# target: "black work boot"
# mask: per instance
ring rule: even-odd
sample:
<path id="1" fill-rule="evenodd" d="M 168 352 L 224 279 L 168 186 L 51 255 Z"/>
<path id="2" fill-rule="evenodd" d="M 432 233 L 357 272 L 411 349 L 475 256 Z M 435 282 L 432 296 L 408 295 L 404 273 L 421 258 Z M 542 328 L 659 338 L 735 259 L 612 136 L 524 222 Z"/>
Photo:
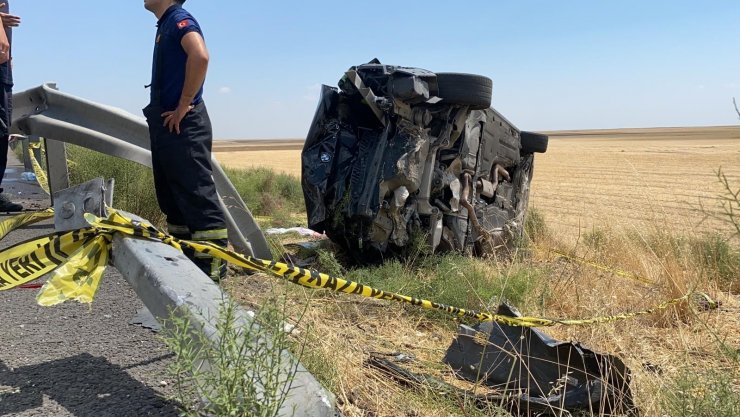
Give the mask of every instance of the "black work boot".
<path id="1" fill-rule="evenodd" d="M 2 194 L 2 189 L 0 189 L 0 212 L 19 212 L 23 210 L 23 206 L 19 204 L 13 202 L 4 194 Z"/>
<path id="2" fill-rule="evenodd" d="M 167 232 L 169 235 L 181 240 L 191 240 L 191 234 L 187 226 L 175 225 L 167 222 Z M 190 247 L 182 246 L 181 250 L 186 257 L 195 263 L 194 258 L 195 252 Z"/>
<path id="3" fill-rule="evenodd" d="M 219 282 L 227 276 L 227 262 L 208 254 L 196 252 L 193 261 L 199 268 L 215 282 Z M 195 241 L 211 243 L 223 248 L 227 248 L 228 242 L 226 229 L 218 229 L 214 230 L 195 231 L 191 240 Z"/>
<path id="4" fill-rule="evenodd" d="M 217 283 L 226 278 L 227 272 L 227 263 L 220 259 L 207 255 L 203 255 L 196 253 L 193 262 L 207 275 L 215 282 Z"/>

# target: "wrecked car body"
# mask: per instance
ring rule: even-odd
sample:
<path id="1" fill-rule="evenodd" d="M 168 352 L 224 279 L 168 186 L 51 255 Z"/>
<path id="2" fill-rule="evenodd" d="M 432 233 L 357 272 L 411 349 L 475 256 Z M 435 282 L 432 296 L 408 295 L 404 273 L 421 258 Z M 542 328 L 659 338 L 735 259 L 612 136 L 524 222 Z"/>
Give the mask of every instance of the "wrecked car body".
<path id="1" fill-rule="evenodd" d="M 302 183 L 310 228 L 327 236 L 359 259 L 366 260 L 401 252 L 413 244 L 416 236 L 422 236 L 428 248 L 438 251 L 457 251 L 485 256 L 511 244 L 522 235 L 535 152 L 546 152 L 548 136 L 519 130 L 490 106 L 492 86 L 491 79 L 479 75 L 452 73 L 434 73 L 423 69 L 384 65 L 375 60 L 367 64 L 351 67 L 340 81 L 338 88 L 322 86 L 321 97 L 302 152 Z"/>

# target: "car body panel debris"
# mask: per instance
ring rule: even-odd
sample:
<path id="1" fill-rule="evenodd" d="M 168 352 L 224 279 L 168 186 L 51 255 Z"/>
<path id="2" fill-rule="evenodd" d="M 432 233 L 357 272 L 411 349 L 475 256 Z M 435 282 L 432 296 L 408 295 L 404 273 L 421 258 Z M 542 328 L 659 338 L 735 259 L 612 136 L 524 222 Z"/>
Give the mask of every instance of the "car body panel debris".
<path id="1" fill-rule="evenodd" d="M 471 253 L 485 256 L 510 245 L 522 234 L 535 152 L 546 152 L 548 139 L 545 135 L 521 131 L 491 107 L 492 80 L 475 74 L 437 73 L 421 69 L 386 65 L 374 60 L 367 64 L 351 67 L 339 82 L 339 88 L 323 86 L 319 103 L 302 152 L 302 183 L 310 228 L 327 236 L 357 258 L 365 260 L 401 253 L 419 238 L 432 250 Z"/>
<path id="2" fill-rule="evenodd" d="M 624 414 L 632 416 L 638 415 L 630 389 L 630 371 L 618 357 L 595 352 L 578 343 L 557 341 L 538 329 L 508 326 L 492 322 L 486 322 L 473 327 L 461 325 L 458 336 L 449 348 L 444 359 L 461 378 L 486 385 L 513 396 L 517 400 L 510 403 L 513 411 L 520 414 L 555 414 L 562 409 L 572 412 L 580 410 L 599 415 Z M 499 307 L 498 315 L 521 316 L 516 309 L 504 304 Z"/>

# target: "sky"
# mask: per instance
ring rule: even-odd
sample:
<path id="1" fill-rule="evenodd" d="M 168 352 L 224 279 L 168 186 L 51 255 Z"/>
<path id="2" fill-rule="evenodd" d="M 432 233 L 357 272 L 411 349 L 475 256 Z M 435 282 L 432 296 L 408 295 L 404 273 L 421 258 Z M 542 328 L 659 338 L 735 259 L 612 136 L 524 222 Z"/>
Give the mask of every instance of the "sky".
<path id="1" fill-rule="evenodd" d="M 185 6 L 201 24 L 211 57 L 204 95 L 217 139 L 305 138 L 316 107 L 321 83 L 334 86 L 348 68 L 378 57 L 383 63 L 424 68 L 433 71 L 477 73 L 493 78 L 493 105 L 521 130 L 547 130 L 728 125 L 739 123 L 731 98 L 740 98 L 740 1 L 627 0 L 577 1 L 512 0 L 420 1 L 302 1 L 188 0 Z M 147 101 L 156 18 L 143 8 L 143 0 L 10 0 L 11 12 L 22 17 L 22 25 L 13 32 L 14 79 L 16 92 L 54 81 L 61 91 L 140 114 Z"/>

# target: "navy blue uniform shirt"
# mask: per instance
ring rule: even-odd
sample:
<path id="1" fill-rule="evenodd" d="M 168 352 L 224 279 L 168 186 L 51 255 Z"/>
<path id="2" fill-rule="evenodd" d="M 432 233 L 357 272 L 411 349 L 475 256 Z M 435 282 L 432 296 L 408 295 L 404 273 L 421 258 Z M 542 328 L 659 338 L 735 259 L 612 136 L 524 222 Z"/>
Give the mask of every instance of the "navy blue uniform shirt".
<path id="1" fill-rule="evenodd" d="M 12 70 L 10 60 L 0 65 L 0 82 L 7 85 L 12 85 L 13 83 Z M 9 0 L 2 0 L 0 3 L 5 3 L 0 12 L 9 13 Z M 12 30 L 9 26 L 8 28 L 4 28 L 9 41 L 12 45 Z M 9 56 L 12 56 L 11 53 L 13 51 L 8 51 Z"/>
<path id="2" fill-rule="evenodd" d="M 167 9 L 157 23 L 158 28 L 155 43 L 152 71 L 151 92 L 151 104 L 158 105 L 164 110 L 174 110 L 177 106 L 181 96 L 185 80 L 187 55 L 181 45 L 182 38 L 189 32 L 196 32 L 202 35 L 201 28 L 192 15 L 180 6 L 176 4 Z M 202 99 L 203 86 L 201 86 L 191 104 L 198 104 Z"/>

